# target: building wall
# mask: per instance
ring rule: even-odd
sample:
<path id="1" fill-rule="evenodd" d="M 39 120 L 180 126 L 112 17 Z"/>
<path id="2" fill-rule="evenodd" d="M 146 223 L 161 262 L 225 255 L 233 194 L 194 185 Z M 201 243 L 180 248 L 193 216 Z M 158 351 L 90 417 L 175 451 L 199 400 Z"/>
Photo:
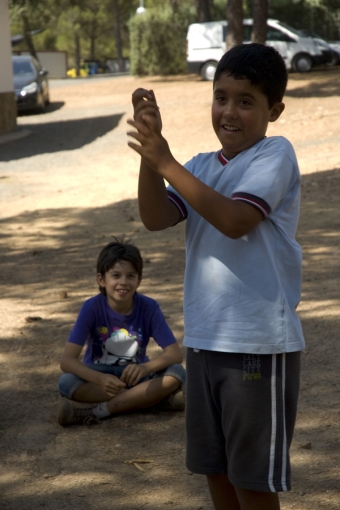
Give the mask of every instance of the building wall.
<path id="1" fill-rule="evenodd" d="M 37 55 L 41 64 L 48 72 L 48 78 L 67 78 L 67 61 L 68 57 L 66 52 L 62 51 L 47 51 L 37 51 Z M 29 52 L 23 51 L 15 51 L 14 49 L 13 54 L 22 55 L 29 55 Z"/>
<path id="2" fill-rule="evenodd" d="M 67 78 L 67 52 L 47 51 L 42 51 L 38 53 L 39 59 L 43 67 L 44 67 L 49 71 L 48 78 Z"/>
<path id="3" fill-rule="evenodd" d="M 3 133 L 13 131 L 16 127 L 16 108 L 13 84 L 11 53 L 11 45 L 8 4 L 8 0 L 0 0 L 0 67 L 1 71 L 0 76 L 0 134 Z"/>

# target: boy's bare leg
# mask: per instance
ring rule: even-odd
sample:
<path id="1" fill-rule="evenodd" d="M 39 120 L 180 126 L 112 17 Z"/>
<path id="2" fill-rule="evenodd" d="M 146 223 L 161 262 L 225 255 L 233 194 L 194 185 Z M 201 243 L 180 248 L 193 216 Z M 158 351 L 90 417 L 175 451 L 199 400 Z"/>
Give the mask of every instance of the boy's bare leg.
<path id="1" fill-rule="evenodd" d="M 226 474 L 222 474 L 218 475 L 207 475 L 207 479 L 210 493 L 214 506 L 215 510 L 241 510 L 238 500 L 236 492 L 234 486 L 230 482 Z"/>
<path id="2" fill-rule="evenodd" d="M 108 410 L 111 414 L 115 414 L 129 411 L 135 409 L 140 409 L 149 407 L 159 402 L 179 388 L 180 384 L 179 380 L 171 376 L 165 376 L 149 380 L 141 383 L 127 390 L 123 388 L 116 397 L 112 398 L 97 385 L 92 383 L 85 383 L 79 387 L 77 389 L 72 396 L 74 400 L 82 402 L 91 402 L 96 403 L 103 402 L 107 402 Z"/>
<path id="3" fill-rule="evenodd" d="M 171 376 L 163 376 L 143 382 L 127 390 L 120 392 L 118 396 L 110 400 L 107 405 L 110 414 L 116 414 L 123 413 L 128 411 L 146 408 L 156 404 L 175 391 L 179 388 L 181 384 L 179 380 Z"/>
<path id="4" fill-rule="evenodd" d="M 242 489 L 235 487 L 241 510 L 280 510 L 280 506 L 279 497 L 277 493 L 267 492 L 261 492 L 249 490 Z"/>
<path id="5" fill-rule="evenodd" d="M 76 401 L 83 402 L 95 403 L 106 402 L 112 398 L 103 390 L 97 385 L 93 383 L 87 382 L 77 388 L 73 394 L 72 399 Z"/>
<path id="6" fill-rule="evenodd" d="M 233 486 L 230 482 L 227 475 L 211 475 L 207 476 L 208 484 L 215 510 L 280 510 L 279 498 L 277 493 L 252 491 L 238 488 Z"/>

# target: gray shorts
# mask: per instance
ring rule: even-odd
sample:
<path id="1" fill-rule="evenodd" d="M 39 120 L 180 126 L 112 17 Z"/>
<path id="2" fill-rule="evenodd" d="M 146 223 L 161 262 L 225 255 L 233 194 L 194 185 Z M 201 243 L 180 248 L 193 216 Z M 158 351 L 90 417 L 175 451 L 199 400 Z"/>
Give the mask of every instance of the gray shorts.
<path id="1" fill-rule="evenodd" d="M 186 413 L 187 441 L 187 466 L 190 471 L 206 475 L 219 474 L 227 474 L 232 484 L 236 487 L 263 492 L 276 492 L 291 490 L 289 449 L 292 440 L 296 416 L 299 387 L 300 365 L 300 352 L 269 355 L 252 355 L 236 353 L 226 353 L 201 350 L 197 352 L 189 348 L 187 354 Z"/>
<path id="2" fill-rule="evenodd" d="M 69 373 L 65 373 L 60 376 L 58 388 L 61 395 L 70 399 L 78 387 L 87 382 L 76 375 Z M 150 375 L 142 379 L 140 383 L 147 380 L 158 377 L 169 376 L 169 375 L 174 377 L 180 381 L 183 386 L 186 378 L 186 372 L 184 368 L 181 364 L 173 364 L 163 370 Z M 88 367 L 99 372 L 113 375 L 120 377 L 126 365 L 120 366 L 116 365 L 94 364 L 89 364 Z"/>

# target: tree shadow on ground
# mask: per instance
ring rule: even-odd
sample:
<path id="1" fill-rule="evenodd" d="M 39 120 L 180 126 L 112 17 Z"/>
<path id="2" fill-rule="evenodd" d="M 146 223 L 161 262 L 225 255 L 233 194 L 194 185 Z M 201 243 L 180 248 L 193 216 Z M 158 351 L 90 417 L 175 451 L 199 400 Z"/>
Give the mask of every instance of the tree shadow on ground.
<path id="1" fill-rule="evenodd" d="M 310 73 L 295 73 L 289 74 L 289 82 L 290 86 L 285 95 L 289 97 L 302 98 L 339 96 L 340 66 L 328 67 L 327 66 L 314 70 Z M 304 85 L 304 82 L 308 82 L 308 85 Z M 312 79 L 313 81 L 309 83 Z"/>
<path id="2" fill-rule="evenodd" d="M 55 122 L 50 122 L 38 124 L 25 124 L 24 128 L 30 131 L 29 136 L 2 145 L 0 149 L 0 161 L 11 161 L 29 157 L 40 154 L 51 153 L 62 151 L 72 151 L 80 148 L 92 142 L 99 137 L 103 136 L 117 127 L 124 113 L 118 114 Z"/>

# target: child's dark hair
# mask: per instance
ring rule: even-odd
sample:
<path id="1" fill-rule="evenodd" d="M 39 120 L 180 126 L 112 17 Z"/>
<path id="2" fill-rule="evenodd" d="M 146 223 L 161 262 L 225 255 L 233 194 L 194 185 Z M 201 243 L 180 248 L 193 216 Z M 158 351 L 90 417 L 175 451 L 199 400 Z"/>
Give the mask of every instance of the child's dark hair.
<path id="1" fill-rule="evenodd" d="M 286 66 L 282 57 L 277 50 L 270 46 L 266 46 L 255 43 L 243 44 L 234 47 L 227 51 L 218 63 L 214 79 L 214 86 L 219 77 L 224 73 L 236 79 L 248 79 L 254 86 L 259 88 L 268 99 L 269 108 L 273 107 L 275 103 L 281 102 L 287 86 L 288 76 Z"/>
<path id="2" fill-rule="evenodd" d="M 130 240 L 125 241 L 124 238 L 120 240 L 114 237 L 114 241 L 109 243 L 100 251 L 97 262 L 97 273 L 99 273 L 105 278 L 105 273 L 112 269 L 115 264 L 120 261 L 126 261 L 130 262 L 138 274 L 139 278 L 142 278 L 143 264 L 143 260 L 139 249 L 128 241 Z M 100 286 L 99 289 L 102 294 L 106 295 L 106 289 Z"/>

